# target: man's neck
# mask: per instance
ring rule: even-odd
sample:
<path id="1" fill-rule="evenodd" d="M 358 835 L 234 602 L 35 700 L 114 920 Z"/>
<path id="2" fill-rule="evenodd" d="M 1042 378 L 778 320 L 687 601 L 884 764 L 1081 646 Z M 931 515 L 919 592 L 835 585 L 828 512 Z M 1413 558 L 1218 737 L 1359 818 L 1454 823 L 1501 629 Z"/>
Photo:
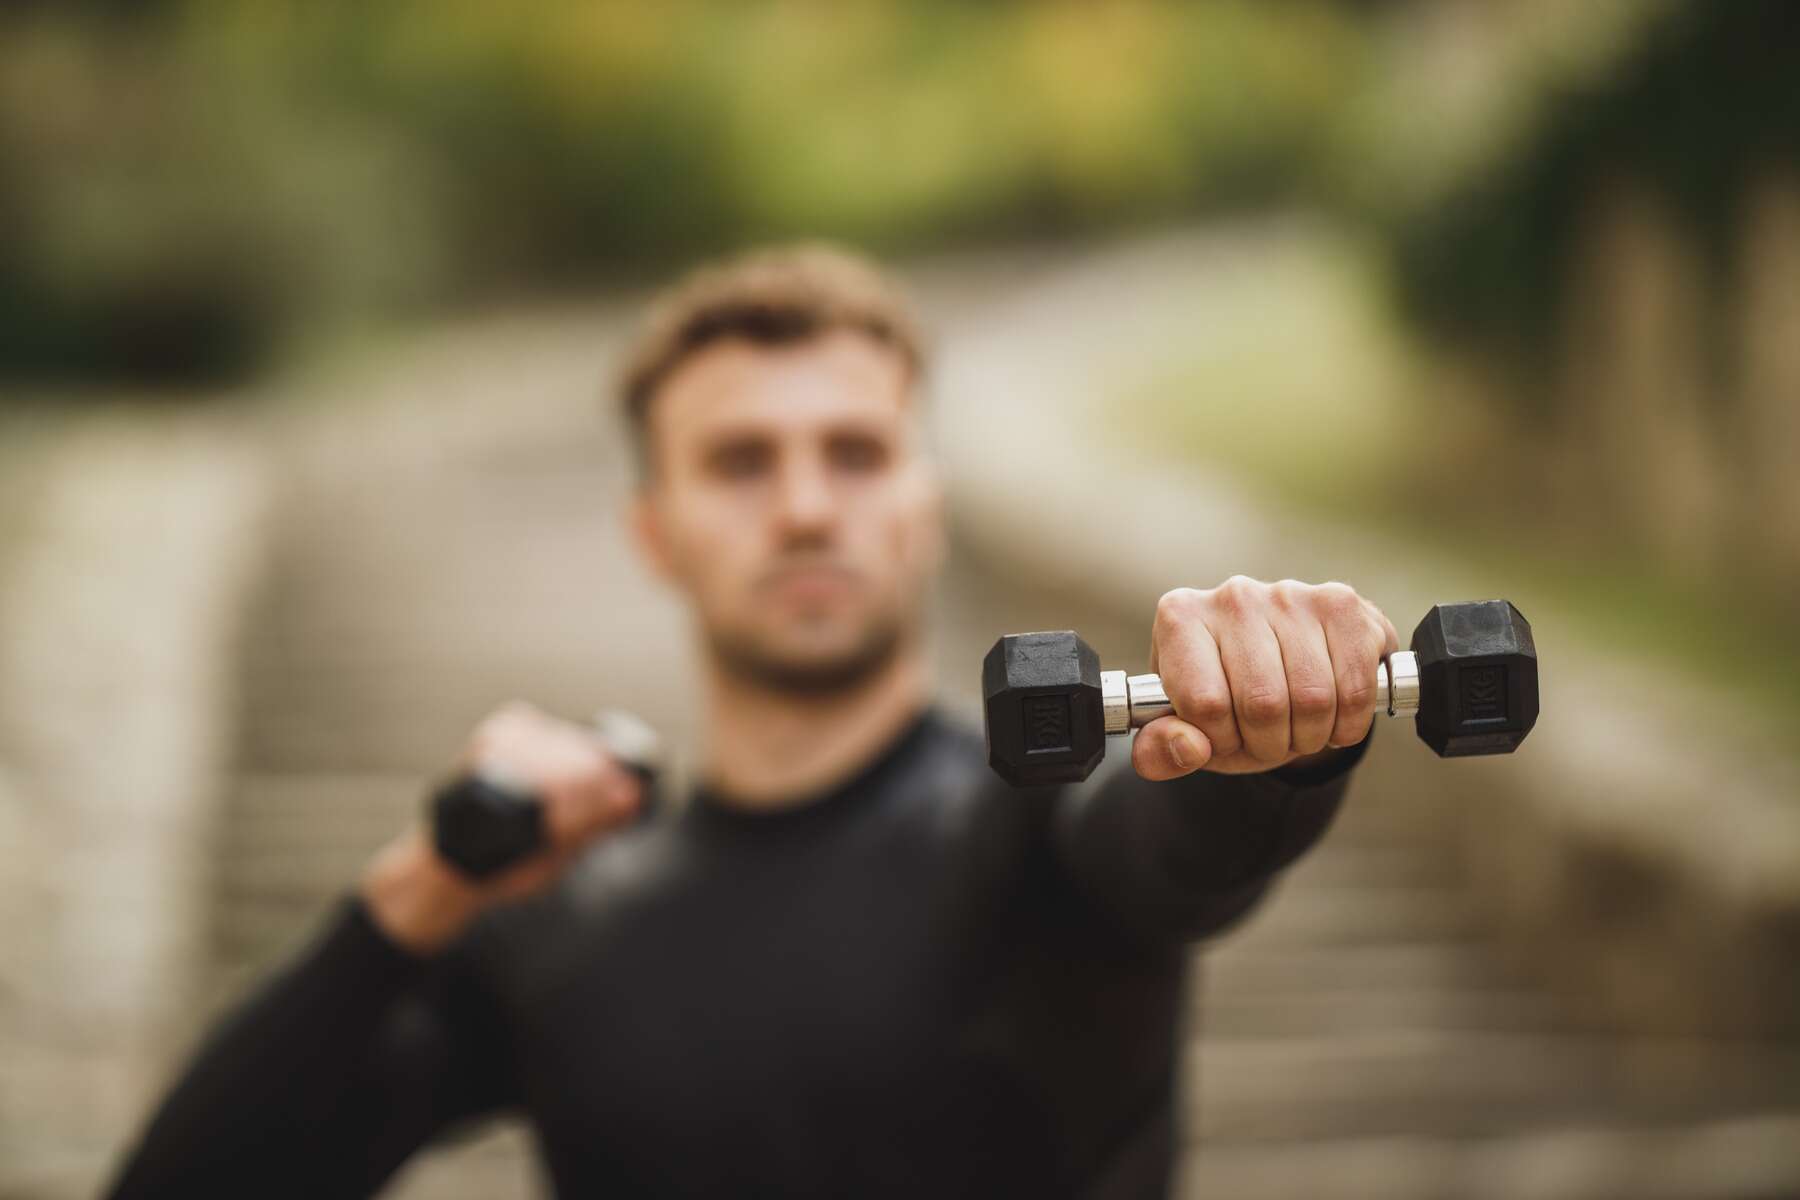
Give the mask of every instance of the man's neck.
<path id="1" fill-rule="evenodd" d="M 919 715 L 927 703 L 928 677 L 921 654 L 905 648 L 882 669 L 847 690 L 824 696 L 799 696 L 759 687 L 725 671 L 715 661 L 706 666 L 710 737 L 703 760 L 702 780 L 721 801 L 746 810 L 777 809 L 801 802 L 850 777 L 889 744 Z"/>

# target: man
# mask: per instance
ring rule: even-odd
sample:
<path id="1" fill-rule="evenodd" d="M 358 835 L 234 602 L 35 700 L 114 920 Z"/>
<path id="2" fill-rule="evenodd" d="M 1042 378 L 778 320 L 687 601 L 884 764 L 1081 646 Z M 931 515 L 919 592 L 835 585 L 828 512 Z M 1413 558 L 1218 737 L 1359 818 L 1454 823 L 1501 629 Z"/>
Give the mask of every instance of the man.
<path id="1" fill-rule="evenodd" d="M 153 1120 L 115 1187 L 118 1197 L 206 1194 L 320 1196 L 369 1194 L 415 1149 L 454 1124 L 504 1109 L 529 1116 L 558 1194 L 573 1196 L 1156 1196 L 1167 1190 L 1187 945 L 1237 920 L 1328 825 L 1371 724 L 1377 661 L 1397 645 L 1391 624 L 1346 586 L 1244 580 L 1164 595 L 1152 626 L 1152 655 L 1176 710 L 1137 733 L 1129 770 L 1066 788 L 1013 791 L 985 766 L 980 738 L 932 709 L 921 649 L 923 600 L 943 555 L 942 495 L 918 428 L 922 348 L 908 312 L 873 268 L 839 252 L 805 247 L 755 255 L 698 275 L 662 303 L 629 362 L 624 393 L 641 469 L 631 520 L 648 563 L 688 598 L 701 640 L 707 741 L 694 794 L 678 813 L 635 823 L 636 782 L 585 733 L 519 704 L 501 709 L 474 733 L 460 766 L 492 765 L 531 783 L 546 803 L 549 848 L 485 883 L 461 877 L 414 828 L 379 853 L 315 945 L 218 1028 Z"/>

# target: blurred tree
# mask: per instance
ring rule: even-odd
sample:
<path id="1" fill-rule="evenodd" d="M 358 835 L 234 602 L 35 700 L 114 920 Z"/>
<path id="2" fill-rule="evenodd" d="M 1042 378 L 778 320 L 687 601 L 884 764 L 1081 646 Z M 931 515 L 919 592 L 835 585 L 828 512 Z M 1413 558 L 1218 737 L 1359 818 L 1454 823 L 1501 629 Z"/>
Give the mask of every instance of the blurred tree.
<path id="1" fill-rule="evenodd" d="M 1428 328 L 1501 346 L 1524 363 L 1545 367 L 1562 313 L 1570 263 L 1588 203 L 1595 193 L 1621 174 L 1641 181 L 1670 202 L 1718 271 L 1727 270 L 1742 199 L 1756 171 L 1800 161 L 1800 8 L 1785 0 L 1693 0 L 1667 8 L 1616 69 L 1568 87 L 1542 104 L 1536 128 L 1508 156 L 1430 212 L 1409 214 L 1396 230 L 1406 294 L 1413 314 Z M 1525 386 L 1517 394 L 1548 403 L 1548 389 Z M 1721 329 L 1710 333 L 1715 358 L 1722 356 Z"/>

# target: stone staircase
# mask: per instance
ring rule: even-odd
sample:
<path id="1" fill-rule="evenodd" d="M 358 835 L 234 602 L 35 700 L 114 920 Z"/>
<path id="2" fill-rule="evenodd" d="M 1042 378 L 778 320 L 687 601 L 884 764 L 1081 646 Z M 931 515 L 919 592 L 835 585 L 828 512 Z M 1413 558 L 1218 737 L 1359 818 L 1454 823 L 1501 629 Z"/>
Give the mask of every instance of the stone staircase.
<path id="1" fill-rule="evenodd" d="M 589 399 L 602 352 L 569 322 L 515 335 L 511 353 L 454 351 L 404 369 L 405 386 L 362 411 L 296 419 L 277 433 L 287 461 L 272 574 L 246 646 L 235 789 L 219 836 L 214 914 L 217 1005 L 296 945 L 373 849 L 409 818 L 469 727 L 493 703 L 518 695 L 572 716 L 603 704 L 626 704 L 691 746 L 681 615 L 633 566 L 607 497 L 620 487 L 621 453 L 599 434 Z M 1203 984 L 1194 995 L 1181 1195 L 1246 1200 L 1267 1197 L 1747 1198 L 1800 1195 L 1800 1050 L 1793 1046 L 1621 1038 L 1502 958 L 1463 886 L 1446 802 L 1425 790 L 1441 767 L 1397 728 L 1379 740 L 1342 822 L 1261 912 L 1204 954 Z M 1142 659 L 1144 621 L 1083 609 L 1075 601 L 987 574 L 965 553 L 945 585 L 937 653 L 952 706 L 973 710 L 973 665 L 998 631 L 1078 625 L 1106 658 Z M 393 1188 L 393 1195 L 491 1198 L 539 1193 L 525 1131 L 511 1127 L 421 1157 Z M 489 409 L 478 398 L 506 394 L 525 356 L 552 379 L 531 404 Z"/>

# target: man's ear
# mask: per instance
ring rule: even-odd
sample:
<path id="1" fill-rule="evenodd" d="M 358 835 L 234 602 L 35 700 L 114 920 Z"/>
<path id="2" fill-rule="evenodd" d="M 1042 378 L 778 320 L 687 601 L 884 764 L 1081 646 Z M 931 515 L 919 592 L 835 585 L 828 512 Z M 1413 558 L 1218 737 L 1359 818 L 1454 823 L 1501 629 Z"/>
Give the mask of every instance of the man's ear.
<path id="1" fill-rule="evenodd" d="M 674 570 L 664 522 L 651 485 L 641 484 L 633 490 L 627 513 L 632 539 L 642 559 L 653 575 L 666 583 L 675 583 Z"/>

